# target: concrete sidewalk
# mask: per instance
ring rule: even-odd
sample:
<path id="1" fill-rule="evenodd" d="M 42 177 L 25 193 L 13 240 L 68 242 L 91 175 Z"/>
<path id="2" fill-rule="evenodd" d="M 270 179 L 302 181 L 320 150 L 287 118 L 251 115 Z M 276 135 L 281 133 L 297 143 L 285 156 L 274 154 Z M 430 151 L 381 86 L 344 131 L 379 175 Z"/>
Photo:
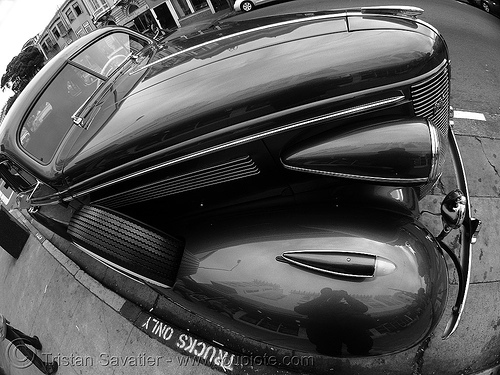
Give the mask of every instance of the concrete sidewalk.
<path id="1" fill-rule="evenodd" d="M 58 374 L 164 374 L 168 373 L 191 374 L 208 374 L 217 372 L 206 367 L 173 350 L 134 325 L 131 321 L 139 315 L 139 308 L 129 305 L 126 300 L 97 282 L 47 240 L 18 212 L 13 213 L 32 233 L 17 261 L 5 251 L 0 251 L 0 310 L 10 321 L 12 326 L 29 335 L 38 335 L 43 345 L 43 350 L 38 352 L 41 359 L 56 360 L 60 365 Z M 0 367 L 8 374 L 41 374 L 38 370 L 7 345 L 7 340 L 0 345 Z"/>

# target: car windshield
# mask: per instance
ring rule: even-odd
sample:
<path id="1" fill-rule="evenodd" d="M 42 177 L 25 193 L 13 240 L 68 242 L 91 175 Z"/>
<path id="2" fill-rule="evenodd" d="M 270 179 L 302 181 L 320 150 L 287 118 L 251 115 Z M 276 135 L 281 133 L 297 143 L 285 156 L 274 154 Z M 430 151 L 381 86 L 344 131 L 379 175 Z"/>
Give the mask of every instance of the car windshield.
<path id="1" fill-rule="evenodd" d="M 63 69 L 53 80 L 35 104 L 21 128 L 20 139 L 21 146 L 29 153 L 42 163 L 48 163 L 54 154 L 60 142 L 72 124 L 72 115 L 95 90 L 102 80 L 80 69 L 67 64 Z"/>
<path id="2" fill-rule="evenodd" d="M 139 40 L 124 33 L 114 33 L 96 42 L 71 60 L 99 74 L 107 77 L 113 73 L 126 59 L 131 54 L 135 54 L 145 46 L 145 41 Z"/>
<path id="3" fill-rule="evenodd" d="M 46 88 L 33 107 L 22 126 L 19 134 L 21 146 L 31 155 L 44 164 L 48 163 L 54 155 L 60 143 L 73 123 L 72 116 L 92 95 L 104 80 L 112 74 L 126 59 L 130 53 L 134 54 L 143 49 L 147 42 L 133 37 L 125 33 L 121 32 L 106 36 L 90 46 L 71 59 Z"/>

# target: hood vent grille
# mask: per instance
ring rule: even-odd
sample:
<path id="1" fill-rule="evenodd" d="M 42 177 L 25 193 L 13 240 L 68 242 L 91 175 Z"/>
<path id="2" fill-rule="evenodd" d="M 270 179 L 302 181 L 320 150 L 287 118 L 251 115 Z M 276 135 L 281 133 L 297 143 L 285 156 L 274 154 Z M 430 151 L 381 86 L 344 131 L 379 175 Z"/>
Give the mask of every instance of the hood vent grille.
<path id="1" fill-rule="evenodd" d="M 415 115 L 429 119 L 440 131 L 443 135 L 447 135 L 449 123 L 449 110 L 450 106 L 449 97 L 450 93 L 449 82 L 448 65 L 444 65 L 437 73 L 426 79 L 411 86 L 411 92 Z"/>
<path id="2" fill-rule="evenodd" d="M 428 78 L 411 86 L 411 92 L 414 110 L 416 116 L 423 117 L 429 120 L 439 131 L 442 137 L 446 139 L 448 131 L 450 117 L 450 93 L 449 70 L 449 66 L 447 63 L 434 74 Z M 419 188 L 419 196 L 423 198 L 432 188 L 435 182 L 432 182 Z M 441 163 L 438 167 L 438 170 L 442 170 L 445 157 L 440 158 Z"/>
<path id="3" fill-rule="evenodd" d="M 207 187 L 232 181 L 256 175 L 260 173 L 260 171 L 251 158 L 248 156 L 232 160 L 225 163 L 179 175 L 169 177 L 159 181 L 145 185 L 95 201 L 96 203 L 113 208 L 129 205 L 160 198 L 193 190 Z"/>

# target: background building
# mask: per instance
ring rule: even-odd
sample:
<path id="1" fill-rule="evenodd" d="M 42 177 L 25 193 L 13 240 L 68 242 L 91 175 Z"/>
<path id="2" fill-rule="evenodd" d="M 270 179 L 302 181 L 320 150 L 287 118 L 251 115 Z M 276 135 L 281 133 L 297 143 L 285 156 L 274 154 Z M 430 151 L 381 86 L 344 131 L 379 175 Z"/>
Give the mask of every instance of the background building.
<path id="1" fill-rule="evenodd" d="M 80 37 L 96 29 L 92 21 L 92 16 L 83 0 L 67 0 L 59 9 L 47 26 L 40 35 L 38 42 L 47 59 L 51 58 L 55 55 L 62 49 Z"/>
<path id="2" fill-rule="evenodd" d="M 138 32 L 152 35 L 156 29 L 173 30 L 198 20 L 222 10 L 232 9 L 233 0 L 66 0 L 58 10 L 36 41 L 37 45 L 45 55 L 46 59 L 50 59 L 66 46 L 82 36 L 98 28 L 110 25 L 118 25 L 128 27 Z"/>

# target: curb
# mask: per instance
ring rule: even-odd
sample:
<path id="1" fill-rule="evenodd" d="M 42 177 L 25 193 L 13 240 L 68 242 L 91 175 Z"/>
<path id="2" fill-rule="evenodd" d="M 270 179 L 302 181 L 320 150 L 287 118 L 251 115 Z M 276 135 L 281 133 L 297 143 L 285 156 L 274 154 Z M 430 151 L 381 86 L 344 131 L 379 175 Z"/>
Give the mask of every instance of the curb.
<path id="1" fill-rule="evenodd" d="M 10 213 L 26 228 L 35 236 L 45 250 L 50 253 L 57 262 L 64 268 L 83 286 L 103 302 L 109 306 L 115 311 L 119 313 L 126 301 L 125 299 L 107 288 L 89 275 L 72 260 L 69 258 L 57 248 L 36 229 L 22 213 L 17 210 L 11 210 Z"/>
<path id="2" fill-rule="evenodd" d="M 242 373 L 232 365 L 236 354 L 224 349 L 224 345 L 215 341 L 211 343 L 186 331 L 168 322 L 152 313 L 159 302 L 161 294 L 154 291 L 148 284 L 143 284 L 144 288 L 149 290 L 153 295 L 154 303 L 141 306 L 126 299 L 107 287 L 90 275 L 81 267 L 50 241 L 41 231 L 48 231 L 42 227 L 39 231 L 36 222 L 31 222 L 28 216 L 16 209 L 12 209 L 9 213 L 40 242 L 41 246 L 78 282 L 100 300 L 142 332 L 164 345 L 174 350 L 180 355 L 184 355 L 191 358 L 190 363 L 199 366 L 205 366 L 212 369 L 223 372 Z M 160 305 L 159 312 L 163 311 L 164 307 Z M 270 370 L 265 373 L 273 373 L 276 371 Z M 287 373 L 280 370 L 281 374 Z M 239 370 L 244 370 L 240 366 Z"/>

